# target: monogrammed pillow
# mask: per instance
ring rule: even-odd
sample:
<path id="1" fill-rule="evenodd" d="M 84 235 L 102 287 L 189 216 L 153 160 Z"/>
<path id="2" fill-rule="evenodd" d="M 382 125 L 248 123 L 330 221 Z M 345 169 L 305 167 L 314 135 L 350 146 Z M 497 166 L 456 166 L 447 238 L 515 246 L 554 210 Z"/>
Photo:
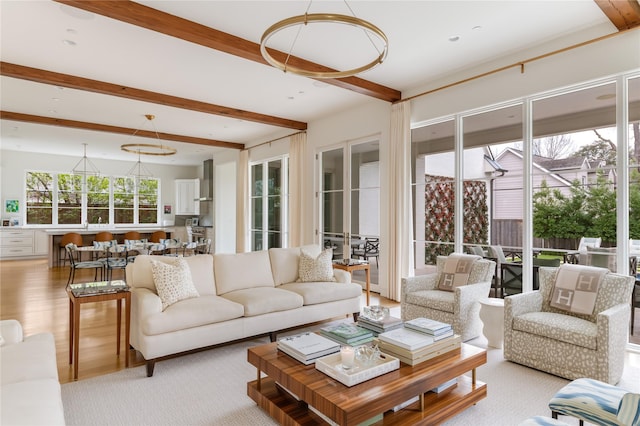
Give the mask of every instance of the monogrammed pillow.
<path id="1" fill-rule="evenodd" d="M 184 259 L 177 257 L 173 263 L 167 263 L 154 260 L 150 260 L 153 277 L 155 286 L 162 303 L 162 309 L 164 310 L 169 306 L 181 300 L 190 298 L 199 297 L 199 293 L 195 287 L 189 267 Z"/>
<path id="2" fill-rule="evenodd" d="M 301 251 L 299 263 L 299 282 L 325 282 L 330 281 L 335 282 L 334 274 L 332 264 L 333 250 L 330 248 L 324 250 L 316 257 L 310 256 L 303 248 Z"/>

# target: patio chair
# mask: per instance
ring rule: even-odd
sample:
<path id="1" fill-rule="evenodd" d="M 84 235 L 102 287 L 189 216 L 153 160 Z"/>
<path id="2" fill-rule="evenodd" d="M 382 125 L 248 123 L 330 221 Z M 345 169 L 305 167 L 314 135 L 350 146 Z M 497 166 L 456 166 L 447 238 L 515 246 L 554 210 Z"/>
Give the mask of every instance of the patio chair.
<path id="1" fill-rule="evenodd" d="M 578 264 L 586 264 L 587 253 L 588 247 L 595 248 L 600 247 L 601 243 L 601 237 L 582 237 L 579 242 L 578 249 Z"/>
<path id="2" fill-rule="evenodd" d="M 489 296 L 493 276 L 495 272 L 495 262 L 473 255 L 454 253 L 449 256 L 438 256 L 436 260 L 436 273 L 403 278 L 401 284 L 401 316 L 404 321 L 420 317 L 424 317 L 451 324 L 455 333 L 460 335 L 464 342 L 480 335 L 482 328 L 482 323 L 479 316 L 480 308 L 479 300 Z M 461 261 L 467 264 L 461 265 Z"/>
<path id="3" fill-rule="evenodd" d="M 371 257 L 376 259 L 376 265 L 378 268 L 379 248 L 379 238 L 365 238 L 364 243 L 361 248 L 357 248 L 352 251 L 352 255 L 355 257 L 361 258 L 368 261 Z"/>

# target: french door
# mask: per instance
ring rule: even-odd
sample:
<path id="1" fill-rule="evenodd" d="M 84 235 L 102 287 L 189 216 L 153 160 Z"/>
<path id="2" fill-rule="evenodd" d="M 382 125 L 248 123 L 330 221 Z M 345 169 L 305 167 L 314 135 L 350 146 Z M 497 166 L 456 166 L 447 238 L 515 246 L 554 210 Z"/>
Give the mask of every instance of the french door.
<path id="1" fill-rule="evenodd" d="M 358 141 L 349 142 L 319 152 L 318 157 L 320 175 L 318 180 L 319 184 L 318 198 L 320 223 L 317 232 L 320 244 L 327 248 L 333 248 L 333 259 L 362 258 L 366 241 L 379 243 L 380 233 L 380 175 L 379 142 L 376 138 Z M 379 254 L 367 252 L 371 273 L 371 290 L 378 292 Z M 353 280 L 364 283 L 364 271 L 355 271 Z"/>

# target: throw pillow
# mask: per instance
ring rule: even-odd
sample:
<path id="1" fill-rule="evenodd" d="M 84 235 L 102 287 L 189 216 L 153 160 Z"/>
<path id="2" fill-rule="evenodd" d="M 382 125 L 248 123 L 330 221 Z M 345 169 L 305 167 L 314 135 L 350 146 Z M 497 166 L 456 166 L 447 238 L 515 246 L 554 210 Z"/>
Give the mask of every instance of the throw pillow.
<path id="1" fill-rule="evenodd" d="M 609 272 L 607 269 L 580 265 L 564 264 L 559 267 L 552 290 L 550 300 L 550 306 L 562 310 L 578 314 L 585 314 L 590 315 L 593 313 L 600 284 L 605 275 Z"/>
<path id="2" fill-rule="evenodd" d="M 310 256 L 305 250 L 301 250 L 299 265 L 299 277 L 298 282 L 313 282 L 317 281 L 324 282 L 330 281 L 335 282 L 334 274 L 332 264 L 333 250 L 331 248 L 323 250 L 317 257 Z"/>
<path id="3" fill-rule="evenodd" d="M 176 258 L 174 263 L 167 263 L 154 260 L 150 260 L 153 278 L 158 295 L 161 299 L 163 312 L 169 306 L 181 300 L 200 296 L 193 282 L 191 272 L 187 263 L 183 258 Z"/>
<path id="4" fill-rule="evenodd" d="M 475 261 L 481 257 L 475 255 L 455 254 L 450 254 L 446 260 L 438 282 L 438 289 L 445 291 L 454 291 L 456 287 L 467 285 L 470 277 L 472 267 Z"/>

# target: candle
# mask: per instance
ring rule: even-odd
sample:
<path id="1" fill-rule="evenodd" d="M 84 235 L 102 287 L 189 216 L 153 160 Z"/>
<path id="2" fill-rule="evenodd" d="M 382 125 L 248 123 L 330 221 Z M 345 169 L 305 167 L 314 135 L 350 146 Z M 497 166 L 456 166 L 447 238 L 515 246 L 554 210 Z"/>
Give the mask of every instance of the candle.
<path id="1" fill-rule="evenodd" d="M 342 367 L 347 370 L 353 367 L 354 366 L 355 352 L 354 348 L 350 346 L 342 346 L 341 349 L 341 357 Z"/>

